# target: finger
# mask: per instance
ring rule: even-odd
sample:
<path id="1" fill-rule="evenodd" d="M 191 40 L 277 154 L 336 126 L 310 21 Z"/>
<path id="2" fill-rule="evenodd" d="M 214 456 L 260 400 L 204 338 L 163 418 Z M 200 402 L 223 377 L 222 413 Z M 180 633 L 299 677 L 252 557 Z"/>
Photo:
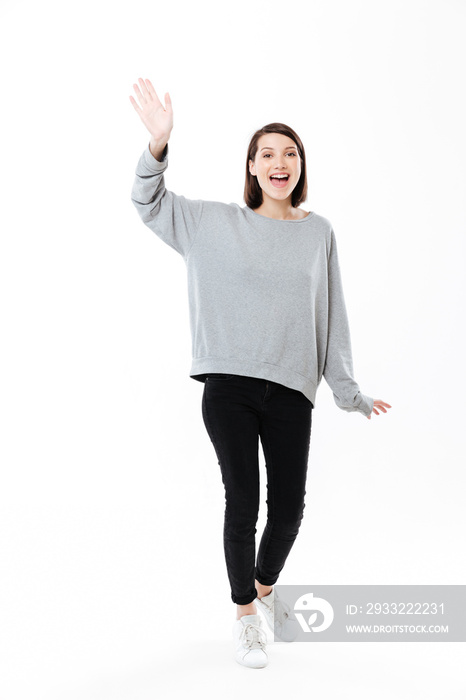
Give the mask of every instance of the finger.
<path id="1" fill-rule="evenodd" d="M 172 104 L 170 96 L 168 92 L 166 92 L 165 95 L 165 99 L 166 109 L 167 111 L 171 111 L 172 109 Z"/>
<path id="2" fill-rule="evenodd" d="M 143 79 L 141 78 L 139 78 L 139 82 L 141 86 L 143 94 L 146 99 L 146 101 L 149 101 L 151 98 L 149 91 Z"/>
<path id="3" fill-rule="evenodd" d="M 142 111 L 141 109 L 132 96 L 129 96 L 129 98 L 135 109 L 138 113 L 141 113 Z"/>
<path id="4" fill-rule="evenodd" d="M 141 92 L 137 84 L 135 83 L 133 86 L 138 97 L 142 105 L 146 104 L 146 100 L 144 96 Z"/>
<path id="5" fill-rule="evenodd" d="M 149 93 L 153 101 L 157 103 L 157 105 L 162 106 L 162 105 L 152 84 L 149 79 L 146 79 L 146 83 L 148 90 Z"/>
<path id="6" fill-rule="evenodd" d="M 146 83 L 148 91 L 148 92 L 152 98 L 153 99 L 158 99 L 154 86 L 152 84 L 149 79 L 146 78 Z"/>
<path id="7" fill-rule="evenodd" d="M 148 80 L 146 77 L 145 82 L 149 95 L 154 98 L 155 90 L 151 83 L 149 79 Z"/>

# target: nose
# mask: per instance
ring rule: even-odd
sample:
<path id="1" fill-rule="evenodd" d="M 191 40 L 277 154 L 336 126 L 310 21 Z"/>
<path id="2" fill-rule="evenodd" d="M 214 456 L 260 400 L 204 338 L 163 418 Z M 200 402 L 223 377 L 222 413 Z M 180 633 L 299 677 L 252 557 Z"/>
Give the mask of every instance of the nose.
<path id="1" fill-rule="evenodd" d="M 286 168 L 286 164 L 284 156 L 278 156 L 277 161 L 277 167 L 281 169 Z"/>

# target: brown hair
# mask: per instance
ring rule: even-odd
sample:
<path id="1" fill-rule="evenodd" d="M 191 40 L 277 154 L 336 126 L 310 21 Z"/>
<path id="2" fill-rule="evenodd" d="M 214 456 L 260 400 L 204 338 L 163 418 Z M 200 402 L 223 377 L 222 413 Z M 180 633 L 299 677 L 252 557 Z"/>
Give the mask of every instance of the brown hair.
<path id="1" fill-rule="evenodd" d="M 270 123 L 256 131 L 252 137 L 248 149 L 246 163 L 246 178 L 244 190 L 244 202 L 252 209 L 258 208 L 263 202 L 263 193 L 256 176 L 251 174 L 249 170 L 249 160 L 254 161 L 258 146 L 258 140 L 262 135 L 270 133 L 280 133 L 292 139 L 296 144 L 301 162 L 301 176 L 292 193 L 292 206 L 297 207 L 307 199 L 307 185 L 306 162 L 304 147 L 301 140 L 295 131 L 290 127 L 282 123 Z"/>

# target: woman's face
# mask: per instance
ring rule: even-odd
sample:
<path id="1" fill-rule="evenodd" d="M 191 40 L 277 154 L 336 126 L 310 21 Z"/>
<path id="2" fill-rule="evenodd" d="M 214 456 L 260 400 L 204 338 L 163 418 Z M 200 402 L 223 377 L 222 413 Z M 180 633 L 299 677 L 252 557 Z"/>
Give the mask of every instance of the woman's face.
<path id="1" fill-rule="evenodd" d="M 299 180 L 301 173 L 301 162 L 296 144 L 291 138 L 279 133 L 263 134 L 258 141 L 258 147 L 254 161 L 249 160 L 249 170 L 252 175 L 256 175 L 258 183 L 262 189 L 264 198 L 268 196 L 276 200 L 286 200 L 291 194 Z M 272 176 L 288 175 L 288 178 L 279 178 Z"/>

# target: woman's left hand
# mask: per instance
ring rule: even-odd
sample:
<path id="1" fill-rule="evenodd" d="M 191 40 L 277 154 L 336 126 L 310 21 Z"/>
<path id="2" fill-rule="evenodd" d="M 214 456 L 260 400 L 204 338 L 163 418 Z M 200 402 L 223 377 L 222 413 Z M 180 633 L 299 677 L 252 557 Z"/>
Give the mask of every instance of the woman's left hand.
<path id="1" fill-rule="evenodd" d="M 385 407 L 390 408 L 392 407 L 387 403 L 386 403 L 381 400 L 374 399 L 374 401 L 373 412 L 379 415 L 379 413 L 376 408 L 378 408 L 385 413 L 387 413 L 387 411 Z M 366 418 L 371 419 L 371 415 L 370 415 Z"/>

